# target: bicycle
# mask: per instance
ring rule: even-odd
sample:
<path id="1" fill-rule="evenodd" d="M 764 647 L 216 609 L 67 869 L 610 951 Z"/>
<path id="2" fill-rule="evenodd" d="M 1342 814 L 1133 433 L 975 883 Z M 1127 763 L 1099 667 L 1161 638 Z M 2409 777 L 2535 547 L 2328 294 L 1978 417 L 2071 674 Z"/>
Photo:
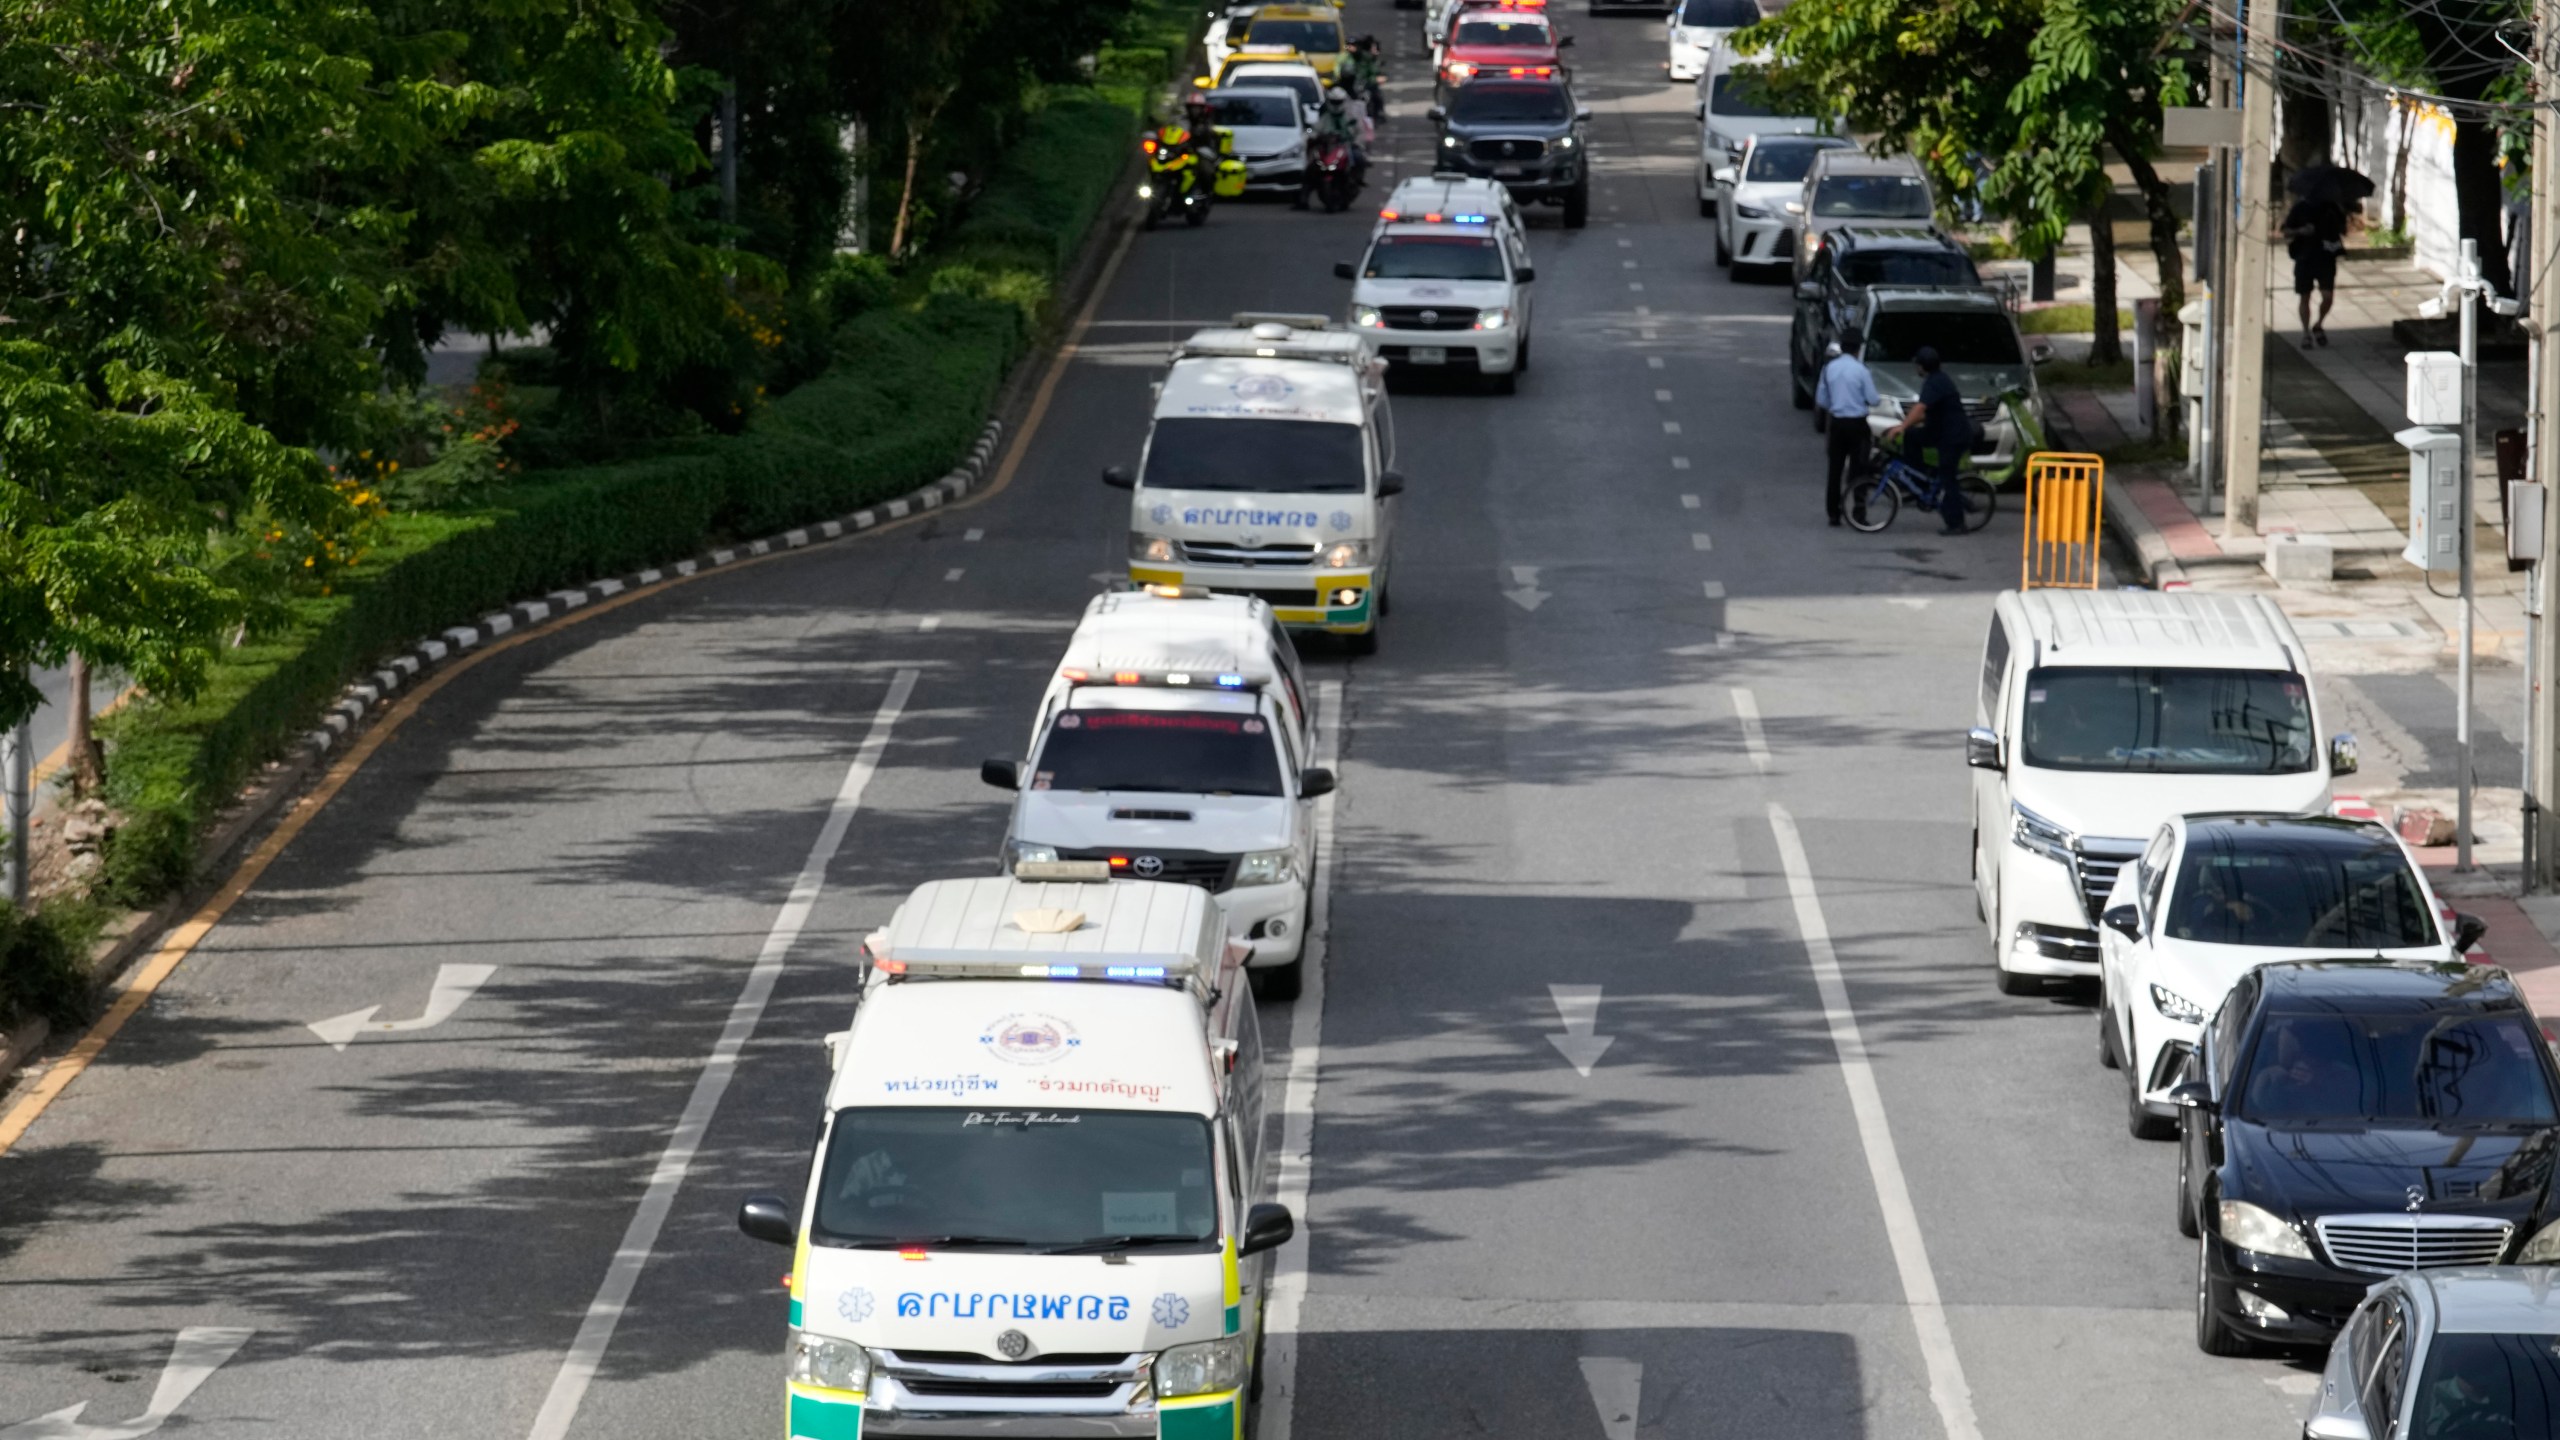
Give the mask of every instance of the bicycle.
<path id="1" fill-rule="evenodd" d="M 1869 472 L 1850 488 L 1847 525 L 1862 533 L 1879 533 L 1893 523 L 1906 497 L 1927 513 L 1942 513 L 1943 494 L 1938 474 L 1913 464 L 1896 450 L 1878 446 L 1879 460 L 1871 460 Z M 1986 527 L 1997 508 L 1996 489 L 1978 473 L 1961 472 L 1955 482 L 1963 499 L 1964 532 L 1969 533 Z"/>

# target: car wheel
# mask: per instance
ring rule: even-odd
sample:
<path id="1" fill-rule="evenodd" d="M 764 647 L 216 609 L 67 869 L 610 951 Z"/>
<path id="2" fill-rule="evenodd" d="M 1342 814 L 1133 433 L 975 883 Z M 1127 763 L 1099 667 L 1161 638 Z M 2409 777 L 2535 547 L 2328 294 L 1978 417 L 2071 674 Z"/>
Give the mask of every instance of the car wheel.
<path id="1" fill-rule="evenodd" d="M 2100 1001 L 2097 1011 L 2098 1025 L 2098 1062 L 2102 1068 L 2111 1070 L 2120 1069 L 2121 1065 L 2116 1046 L 2115 1027 L 2102 978 Z"/>
<path id="2" fill-rule="evenodd" d="M 1531 365 L 1531 338 L 1524 333 L 1521 339 L 1515 366 L 1516 371 L 1525 372 Z"/>
<path id="3" fill-rule="evenodd" d="M 2221 1317 L 2222 1307 L 2231 1300 L 2231 1287 L 2213 1281 L 2206 1257 L 2210 1239 L 2199 1238 L 2196 1289 L 2196 1336 L 2199 1349 L 2209 1355 L 2230 1358 L 2242 1357 L 2254 1353 L 2257 1347 L 2249 1338 L 2232 1330 Z"/>
<path id="4" fill-rule="evenodd" d="M 2173 1138 L 2176 1133 L 2176 1121 L 2154 1115 L 2146 1109 L 2141 1098 L 2142 1078 L 2129 1063 L 2123 1068 L 2126 1080 L 2127 1126 L 2129 1134 L 2137 1140 L 2156 1141 Z"/>
<path id="5" fill-rule="evenodd" d="M 1697 198 L 1697 204 L 1698 212 L 1701 218 L 1714 219 L 1716 214 L 1716 205 L 1710 195 L 1702 191 Z"/>
<path id="6" fill-rule="evenodd" d="M 1517 368 L 1487 378 L 1489 386 L 1494 394 L 1507 395 L 1515 393 L 1517 386 Z"/>
<path id="7" fill-rule="evenodd" d="M 1569 229 L 1585 228 L 1587 221 L 1590 185 L 1587 175 L 1566 193 L 1563 204 L 1563 225 Z"/>
<path id="8" fill-rule="evenodd" d="M 1801 374 L 1795 372 L 1791 365 L 1791 374 L 1792 400 L 1795 408 L 1802 410 L 1813 410 L 1814 395 Z"/>
<path id="9" fill-rule="evenodd" d="M 1304 958 L 1302 953 L 1301 957 L 1284 965 L 1251 970 L 1248 972 L 1258 998 L 1276 1002 L 1296 1001 L 1302 991 Z"/>
<path id="10" fill-rule="evenodd" d="M 2182 1137 L 2180 1143 L 2175 1223 L 2179 1234 L 2190 1239 L 2200 1239 L 2198 1221 L 2194 1207 L 2191 1202 L 2191 1158 L 2189 1150 Z"/>

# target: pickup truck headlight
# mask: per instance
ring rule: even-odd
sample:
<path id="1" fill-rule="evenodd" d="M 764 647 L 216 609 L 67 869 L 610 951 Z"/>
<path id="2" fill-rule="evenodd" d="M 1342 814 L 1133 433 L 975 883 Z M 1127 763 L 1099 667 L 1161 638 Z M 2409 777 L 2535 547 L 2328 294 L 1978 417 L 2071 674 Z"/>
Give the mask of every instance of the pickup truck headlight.
<path id="1" fill-rule="evenodd" d="M 1506 329 L 1511 322 L 1511 313 L 1508 307 L 1492 307 L 1479 312 L 1473 328 L 1490 331 Z"/>
<path id="2" fill-rule="evenodd" d="M 1234 1390 L 1243 1384 L 1247 1336 L 1240 1335 L 1171 1347 L 1157 1356 L 1152 1369 L 1156 1395 L 1160 1398 L 1173 1398 Z"/>
<path id="3" fill-rule="evenodd" d="M 2261 1254 L 2306 1260 L 2313 1258 L 2307 1244 L 2296 1230 L 2265 1209 L 2243 1201 L 2223 1200 L 2219 1205 L 2217 1232 L 2224 1240 L 2240 1248 Z"/>
<path id="4" fill-rule="evenodd" d="M 2066 865 L 2073 864 L 2073 833 L 2065 827 L 2013 802 L 2012 807 L 2014 819 L 2013 840 L 2020 847 Z"/>
<path id="5" fill-rule="evenodd" d="M 1234 883 L 1239 886 L 1281 884 L 1295 877 L 1294 852 L 1286 849 L 1249 853 L 1242 857 Z"/>
<path id="6" fill-rule="evenodd" d="M 1129 539 L 1129 555 L 1132 560 L 1166 563 L 1175 562 L 1180 556 L 1175 541 L 1167 537 L 1147 535 L 1141 532 L 1131 532 Z"/>
<path id="7" fill-rule="evenodd" d="M 1024 863 L 1049 863 L 1059 860 L 1058 852 L 1055 846 L 1017 841 L 1009 841 L 1006 845 L 1008 868 Z"/>
<path id="8" fill-rule="evenodd" d="M 1368 541 L 1344 541 L 1336 543 L 1325 552 L 1324 563 L 1327 568 L 1338 569 L 1349 569 L 1368 565 L 1370 557 L 1370 547 Z"/>
<path id="9" fill-rule="evenodd" d="M 1379 307 L 1364 305 L 1355 305 L 1353 313 L 1353 321 L 1356 328 L 1381 328 L 1383 323 Z"/>
<path id="10" fill-rule="evenodd" d="M 794 1382 L 830 1390 L 867 1391 L 872 1362 L 866 1348 L 852 1342 L 813 1335 L 794 1328 L 789 1338 L 789 1378 Z"/>
<path id="11" fill-rule="evenodd" d="M 1578 144 L 1578 137 L 1568 134 L 1559 138 L 1556 143 L 1559 150 L 1564 151 L 1574 150 Z"/>

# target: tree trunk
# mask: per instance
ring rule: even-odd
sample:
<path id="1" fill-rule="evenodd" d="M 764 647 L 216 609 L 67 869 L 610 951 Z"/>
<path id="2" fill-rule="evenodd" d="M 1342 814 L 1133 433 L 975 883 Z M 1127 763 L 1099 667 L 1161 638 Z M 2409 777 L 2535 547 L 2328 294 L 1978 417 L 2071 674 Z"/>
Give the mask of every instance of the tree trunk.
<path id="1" fill-rule="evenodd" d="M 84 656 L 75 652 L 69 656 L 68 674 L 69 688 L 66 740 L 74 795 L 85 797 L 94 794 L 102 781 L 102 753 L 92 734 L 92 692 L 90 668 Z"/>
<path id="2" fill-rule="evenodd" d="M 2505 194 L 2498 166 L 2498 136 L 2492 128 L 2475 120 L 2456 120 L 2453 160 L 2461 238 L 2477 242 L 2481 277 L 2502 294 L 2512 291 L 2512 282 L 2504 234 Z"/>
<path id="3" fill-rule="evenodd" d="M 2118 320 L 2116 243 L 2106 201 L 2102 199 L 2088 214 L 2091 241 L 2091 282 L 2094 335 L 2089 359 L 2092 366 L 2116 364 L 2124 358 Z"/>
<path id="4" fill-rule="evenodd" d="M 2178 239 L 2179 221 L 2172 206 L 2170 190 L 2128 124 L 2118 118 L 2107 125 L 2107 142 L 2124 161 L 2143 199 L 2149 226 L 2150 246 L 2159 277 L 2160 298 L 2151 339 L 2155 381 L 2155 424 L 2165 433 L 2174 418 L 2182 414 L 2183 377 L 2178 370 L 2183 334 L 2180 312 L 2184 304 L 2184 258 Z"/>
<path id="5" fill-rule="evenodd" d="M 906 237 L 909 226 L 922 140 L 922 130 L 911 125 L 908 133 L 900 199 L 895 215 L 888 253 L 891 260 L 904 259 Z"/>

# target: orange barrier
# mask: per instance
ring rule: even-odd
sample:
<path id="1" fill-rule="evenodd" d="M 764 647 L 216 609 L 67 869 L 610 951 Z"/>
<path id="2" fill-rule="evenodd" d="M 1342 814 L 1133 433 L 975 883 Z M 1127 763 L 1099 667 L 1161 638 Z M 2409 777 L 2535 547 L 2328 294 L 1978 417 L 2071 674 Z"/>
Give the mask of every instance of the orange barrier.
<path id="1" fill-rule="evenodd" d="M 2024 472 L 2025 512 L 2021 588 L 2097 588 L 2100 582 L 2100 546 L 2104 461 L 2094 454 L 2040 452 L 2030 456 Z"/>

